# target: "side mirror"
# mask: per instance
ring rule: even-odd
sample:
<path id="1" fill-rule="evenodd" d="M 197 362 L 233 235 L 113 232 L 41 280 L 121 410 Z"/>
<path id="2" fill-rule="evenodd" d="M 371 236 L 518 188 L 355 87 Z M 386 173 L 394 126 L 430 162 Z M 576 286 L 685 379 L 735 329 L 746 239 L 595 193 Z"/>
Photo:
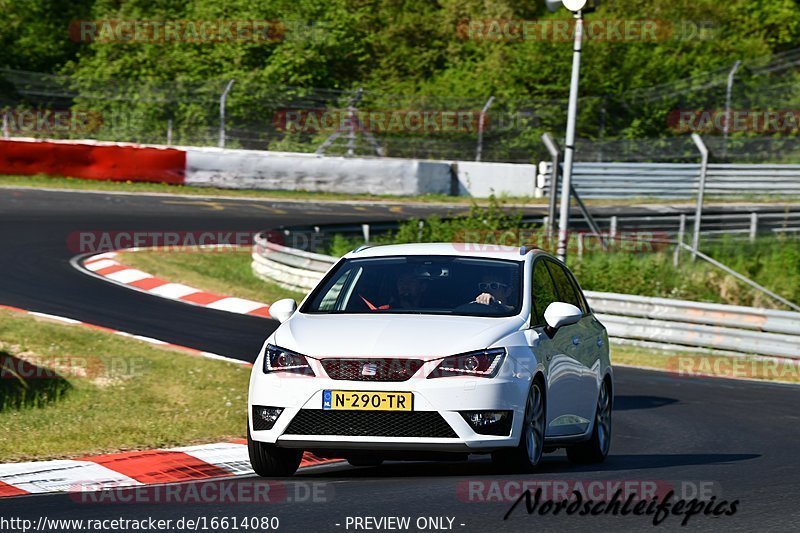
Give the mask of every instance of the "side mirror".
<path id="1" fill-rule="evenodd" d="M 275 302 L 269 307 L 270 316 L 282 323 L 289 319 L 296 310 L 297 308 L 297 304 L 292 298 L 285 298 L 287 299 L 282 299 Z"/>
<path id="2" fill-rule="evenodd" d="M 579 308 L 571 304 L 563 302 L 553 302 L 545 309 L 544 317 L 547 324 L 545 331 L 551 339 L 559 328 L 577 323 L 582 318 L 583 314 Z"/>

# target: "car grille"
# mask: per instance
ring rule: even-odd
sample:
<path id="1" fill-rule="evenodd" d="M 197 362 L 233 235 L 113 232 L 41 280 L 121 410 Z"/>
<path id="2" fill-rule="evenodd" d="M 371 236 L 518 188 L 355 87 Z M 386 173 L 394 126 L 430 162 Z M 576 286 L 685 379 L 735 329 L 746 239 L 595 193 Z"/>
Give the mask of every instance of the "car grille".
<path id="1" fill-rule="evenodd" d="M 347 359 L 336 358 L 323 360 L 322 364 L 325 371 L 330 378 L 336 380 L 369 381 L 395 382 L 406 381 L 422 367 L 424 361 L 417 359 L 403 359 L 391 358 Z M 368 364 L 367 374 L 365 376 L 365 368 Z"/>
<path id="2" fill-rule="evenodd" d="M 399 412 L 314 410 L 302 408 L 289 425 L 284 434 L 297 435 L 327 435 L 350 436 L 454 438 L 458 437 L 439 413 L 434 411 Z"/>

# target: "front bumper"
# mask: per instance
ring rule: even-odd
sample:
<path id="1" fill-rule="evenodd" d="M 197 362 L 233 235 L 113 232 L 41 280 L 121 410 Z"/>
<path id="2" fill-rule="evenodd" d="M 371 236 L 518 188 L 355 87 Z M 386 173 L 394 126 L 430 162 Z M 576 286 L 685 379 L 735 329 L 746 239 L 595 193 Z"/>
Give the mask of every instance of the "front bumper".
<path id="1" fill-rule="evenodd" d="M 313 377 L 281 373 L 265 375 L 258 365 L 254 367 L 250 385 L 248 417 L 251 437 L 255 440 L 284 447 L 311 449 L 399 450 L 458 452 L 486 452 L 495 449 L 517 446 L 519 439 L 530 380 L 530 375 L 517 375 L 501 370 L 495 378 L 451 377 L 431 379 L 417 376 L 402 382 L 380 382 L 335 380 L 325 377 Z M 287 432 L 291 423 L 302 409 L 315 410 L 318 417 L 328 413 L 342 413 L 342 411 L 321 411 L 323 390 L 410 392 L 414 394 L 413 412 L 437 412 L 451 430 L 452 436 L 445 438 L 426 435 L 424 431 L 412 436 L 352 435 L 343 430 L 342 435 Z M 503 437 L 476 433 L 458 412 L 473 410 L 506 410 L 514 412 L 511 433 Z M 253 430 L 252 405 L 279 407 L 284 409 L 271 430 Z M 371 412 L 360 412 L 359 417 L 369 417 Z"/>

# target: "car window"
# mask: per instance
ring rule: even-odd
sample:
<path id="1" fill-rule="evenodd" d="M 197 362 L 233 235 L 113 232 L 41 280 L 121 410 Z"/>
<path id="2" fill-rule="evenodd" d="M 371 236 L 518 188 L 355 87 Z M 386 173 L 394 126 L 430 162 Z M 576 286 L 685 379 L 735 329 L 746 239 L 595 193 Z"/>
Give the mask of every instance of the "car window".
<path id="1" fill-rule="evenodd" d="M 568 276 L 563 266 L 552 261 L 546 261 L 554 282 L 558 297 L 558 301 L 565 302 L 581 308 L 581 303 L 579 298 L 576 293 L 575 289 Z"/>
<path id="2" fill-rule="evenodd" d="M 342 262 L 317 286 L 300 312 L 352 314 L 366 313 L 387 314 L 443 314 L 477 316 L 513 316 L 521 311 L 522 265 L 520 261 L 452 256 L 393 256 L 351 259 Z"/>
<path id="3" fill-rule="evenodd" d="M 552 278 L 543 259 L 535 262 L 532 277 L 532 325 L 545 325 L 544 313 L 549 304 L 558 300 Z"/>
<path id="4" fill-rule="evenodd" d="M 589 314 L 591 311 L 586 298 L 576 279 L 572 273 L 568 271 L 569 278 L 578 297 L 581 305 L 579 306 L 585 315 Z"/>

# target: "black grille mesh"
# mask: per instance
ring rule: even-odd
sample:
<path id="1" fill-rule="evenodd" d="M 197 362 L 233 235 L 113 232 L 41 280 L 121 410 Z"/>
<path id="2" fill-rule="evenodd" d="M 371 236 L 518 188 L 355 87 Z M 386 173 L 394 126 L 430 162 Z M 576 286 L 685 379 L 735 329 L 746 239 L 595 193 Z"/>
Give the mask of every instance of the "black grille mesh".
<path id="1" fill-rule="evenodd" d="M 284 434 L 299 435 L 378 436 L 388 437 L 458 438 L 456 434 L 439 413 L 434 411 L 394 412 L 302 409 L 288 426 Z"/>
<path id="2" fill-rule="evenodd" d="M 370 381 L 397 382 L 407 380 L 416 373 L 423 364 L 423 360 L 415 359 L 404 359 L 390 358 L 348 359 L 335 358 L 322 360 L 323 368 L 330 378 L 337 380 Z M 372 365 L 369 370 L 374 371 L 374 375 L 364 375 L 364 365 Z"/>

